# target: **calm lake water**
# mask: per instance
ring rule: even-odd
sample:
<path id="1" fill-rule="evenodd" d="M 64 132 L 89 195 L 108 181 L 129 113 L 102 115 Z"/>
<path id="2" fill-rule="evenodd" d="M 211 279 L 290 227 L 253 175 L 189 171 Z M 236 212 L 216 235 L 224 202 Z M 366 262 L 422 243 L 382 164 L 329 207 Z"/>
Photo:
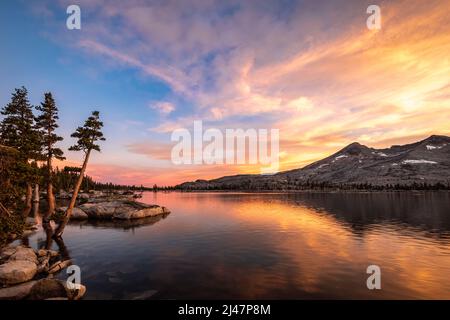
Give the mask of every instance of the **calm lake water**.
<path id="1" fill-rule="evenodd" d="M 109 222 L 73 222 L 65 229 L 64 245 L 70 258 L 81 268 L 82 283 L 87 286 L 86 299 L 131 299 L 144 293 L 154 299 L 219 298 L 306 299 L 325 298 L 450 299 L 450 195 L 446 193 L 416 193 L 337 194 L 325 193 L 303 194 L 187 193 L 160 193 L 145 193 L 142 202 L 154 203 L 168 207 L 172 213 L 161 219 L 153 219 L 120 224 Z M 381 268 L 382 290 L 368 290 L 366 286 L 366 267 L 373 264 Z M 44 247 L 46 240 L 45 233 L 41 230 L 29 238 L 29 244 L 34 247 Z M 52 243 L 53 248 L 58 249 L 57 243 Z M 66 277 L 64 271 L 59 277 Z"/>

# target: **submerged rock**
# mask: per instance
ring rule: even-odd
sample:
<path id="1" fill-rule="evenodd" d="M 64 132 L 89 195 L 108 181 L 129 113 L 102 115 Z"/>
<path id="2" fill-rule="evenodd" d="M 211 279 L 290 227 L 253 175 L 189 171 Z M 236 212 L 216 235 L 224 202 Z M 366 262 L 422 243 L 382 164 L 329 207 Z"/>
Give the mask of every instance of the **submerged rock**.
<path id="1" fill-rule="evenodd" d="M 65 287 L 61 281 L 56 279 L 43 279 L 34 284 L 30 292 L 29 299 L 34 300 L 43 300 L 51 298 L 67 297 L 67 293 Z"/>
<path id="2" fill-rule="evenodd" d="M 70 223 L 73 225 L 83 226 L 88 225 L 95 227 L 106 228 L 114 228 L 126 230 L 138 228 L 155 224 L 164 219 L 170 214 L 166 213 L 162 214 L 156 216 L 137 219 L 126 219 L 128 220 L 120 219 L 100 219 L 78 220 L 79 221 L 74 220 Z"/>
<path id="3" fill-rule="evenodd" d="M 123 282 L 122 279 L 121 279 L 117 277 L 111 277 L 107 279 L 109 280 L 108 281 L 112 283 L 119 284 Z"/>
<path id="4" fill-rule="evenodd" d="M 142 292 L 136 295 L 131 296 L 127 297 L 126 296 L 126 300 L 147 300 L 153 297 L 158 291 L 156 290 L 148 290 L 143 292 Z"/>
<path id="5" fill-rule="evenodd" d="M 85 295 L 86 291 L 86 287 L 82 285 L 79 285 L 78 288 L 70 288 L 65 281 L 60 280 L 56 279 L 46 278 L 48 279 L 42 279 L 36 282 L 32 287 L 29 294 L 28 299 L 33 300 L 79 300 Z"/>

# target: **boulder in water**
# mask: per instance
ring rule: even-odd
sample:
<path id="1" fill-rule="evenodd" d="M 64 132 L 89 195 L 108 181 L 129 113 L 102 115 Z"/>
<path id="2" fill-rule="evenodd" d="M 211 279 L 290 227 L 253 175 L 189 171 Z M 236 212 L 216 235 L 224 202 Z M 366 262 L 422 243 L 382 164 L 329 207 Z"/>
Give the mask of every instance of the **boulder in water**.
<path id="1" fill-rule="evenodd" d="M 89 218 L 110 219 L 121 219 L 119 220 L 136 219 L 150 217 L 171 213 L 167 208 L 156 205 L 149 205 L 144 203 L 125 200 L 115 200 L 115 201 L 87 203 L 77 207 L 87 214 Z"/>
<path id="2" fill-rule="evenodd" d="M 11 285 L 25 282 L 31 280 L 35 275 L 37 271 L 37 266 L 35 263 L 28 260 L 9 260 L 0 266 L 0 284 L 7 285 Z"/>
<path id="3" fill-rule="evenodd" d="M 72 213 L 70 219 L 73 220 L 84 220 L 89 218 L 89 216 L 81 209 L 77 207 L 75 207 L 74 209 L 73 207 Z M 57 211 L 61 213 L 65 213 L 66 212 L 68 208 L 66 207 L 59 207 Z"/>

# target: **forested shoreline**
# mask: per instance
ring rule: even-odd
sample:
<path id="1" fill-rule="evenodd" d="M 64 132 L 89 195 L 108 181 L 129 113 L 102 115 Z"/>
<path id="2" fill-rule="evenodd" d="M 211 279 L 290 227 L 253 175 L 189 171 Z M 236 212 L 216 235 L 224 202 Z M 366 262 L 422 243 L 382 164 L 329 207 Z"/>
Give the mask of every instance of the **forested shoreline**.
<path id="1" fill-rule="evenodd" d="M 65 223 L 69 218 L 79 192 L 83 187 L 88 188 L 95 187 L 99 188 L 105 186 L 94 181 L 90 177 L 86 177 L 86 169 L 92 151 L 101 151 L 98 142 L 105 140 L 101 130 L 103 126 L 98 111 L 93 111 L 82 126 L 77 127 L 71 137 L 77 140 L 68 150 L 82 152 L 85 156 L 81 167 L 66 167 L 61 169 L 54 166 L 54 160 L 65 160 L 64 152 L 58 145 L 64 138 L 58 135 L 56 131 L 59 126 L 58 108 L 51 92 L 45 93 L 42 103 L 37 106 L 31 106 L 28 97 L 28 90 L 24 87 L 15 89 L 8 104 L 1 109 L 0 138 L 0 244 L 5 243 L 11 233 L 19 235 L 26 219 L 30 214 L 33 206 L 32 199 L 34 191 L 38 198 L 40 193 L 45 194 L 48 206 L 44 215 L 44 222 L 48 222 L 55 211 L 55 191 L 64 190 L 72 192 L 71 203 L 63 217 L 62 222 L 55 232 L 55 236 L 61 236 L 64 229 Z M 109 184 L 111 188 L 116 186 Z"/>

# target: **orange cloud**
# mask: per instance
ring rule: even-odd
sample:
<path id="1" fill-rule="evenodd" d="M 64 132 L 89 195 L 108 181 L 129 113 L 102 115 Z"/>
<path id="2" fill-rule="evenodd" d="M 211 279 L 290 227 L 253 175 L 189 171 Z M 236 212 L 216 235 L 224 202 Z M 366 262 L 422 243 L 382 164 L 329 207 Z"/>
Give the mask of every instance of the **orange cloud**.
<path id="1" fill-rule="evenodd" d="M 217 19 L 213 22 L 183 15 L 187 5 L 168 2 L 158 7 L 117 4 L 117 8 L 104 14 L 105 25 L 112 17 L 121 17 L 131 32 L 109 36 L 103 33 L 88 34 L 79 44 L 85 50 L 141 71 L 146 75 L 160 79 L 195 106 L 191 114 L 174 115 L 174 106 L 166 104 L 158 108 L 170 118 L 150 130 L 159 134 L 169 134 L 174 129 L 190 127 L 195 119 L 211 122 L 222 128 L 234 128 L 239 118 L 249 126 L 281 129 L 281 169 L 295 168 L 324 157 L 351 142 L 356 141 L 377 147 L 412 141 L 434 134 L 450 134 L 448 123 L 450 116 L 450 37 L 449 0 L 439 1 L 403 0 L 382 2 L 382 29 L 376 33 L 365 28 L 365 3 L 359 1 L 322 4 L 321 19 L 312 17 L 312 2 L 306 1 L 303 7 L 293 11 L 291 20 L 279 21 L 249 3 L 243 4 L 241 10 L 227 19 Z M 244 166 L 171 167 L 169 162 L 158 169 L 127 169 L 118 161 L 116 171 L 110 163 L 102 170 L 99 165 L 95 171 L 101 180 L 115 179 L 119 181 L 152 182 L 165 184 L 242 172 L 258 173 L 259 166 Z M 133 159 L 138 155 L 167 162 L 170 151 L 166 144 L 149 141 L 149 143 L 129 144 L 124 148 L 124 158 Z M 214 6 L 196 2 L 192 5 L 200 12 L 209 13 Z M 136 34 L 143 39 L 137 44 L 131 41 Z M 208 55 L 214 56 L 208 64 L 203 63 Z M 101 0 L 92 5 L 102 5 Z"/>

